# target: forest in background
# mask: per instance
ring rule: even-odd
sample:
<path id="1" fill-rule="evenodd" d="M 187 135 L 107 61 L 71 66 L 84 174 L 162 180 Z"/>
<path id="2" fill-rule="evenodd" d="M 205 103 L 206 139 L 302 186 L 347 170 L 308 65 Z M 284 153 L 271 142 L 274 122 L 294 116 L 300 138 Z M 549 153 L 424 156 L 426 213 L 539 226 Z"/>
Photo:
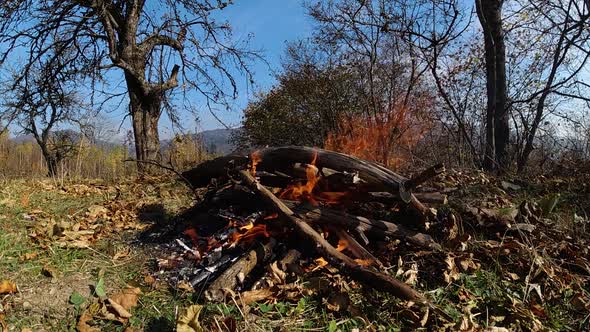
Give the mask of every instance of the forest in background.
<path id="1" fill-rule="evenodd" d="M 401 1 L 336 1 L 307 3 L 308 12 L 315 25 L 313 38 L 289 44 L 278 83 L 271 91 L 261 93 L 245 110 L 243 129 L 236 136 L 236 141 L 256 146 L 294 144 L 326 147 L 395 166 L 402 160 L 412 159 L 420 165 L 439 160 L 450 166 L 484 168 L 488 170 L 542 173 L 560 165 L 587 161 L 590 156 L 590 126 L 588 88 L 588 1 L 477 1 L 473 3 L 456 1 L 425 2 Z"/>
<path id="2" fill-rule="evenodd" d="M 589 56 L 588 1 L 464 1 L 346 0 L 302 2 L 313 25 L 312 37 L 287 43 L 282 68 L 277 70 L 276 83 L 269 91 L 260 91 L 244 110 L 242 128 L 234 131 L 231 146 L 243 150 L 255 147 L 291 144 L 326 147 L 396 167 L 410 159 L 414 162 L 441 161 L 453 166 L 482 168 L 499 172 L 532 170 L 543 172 L 562 163 L 588 160 L 590 155 L 589 92 L 587 60 Z M 68 5 L 49 2 L 30 5 L 24 0 L 2 7 L 1 39 L 6 47 L 2 53 L 4 102 L 0 112 L 1 123 L 14 134 L 32 136 L 40 149 L 23 146 L 7 165 L 22 165 L 25 160 L 36 170 L 28 173 L 40 175 L 43 164 L 55 176 L 58 167 L 80 176 L 110 176 L 131 174 L 121 158 L 133 154 L 140 172 L 151 164 L 144 161 L 169 163 L 169 156 L 163 156 L 158 131 L 161 114 L 166 114 L 181 129 L 179 113 L 195 112 L 200 101 L 211 111 L 228 106 L 238 93 L 237 79 L 244 78 L 254 83 L 250 65 L 264 60 L 262 52 L 248 48 L 247 40 L 233 40 L 230 24 L 220 24 L 210 16 L 229 5 L 208 3 L 196 7 L 183 2 L 170 6 L 204 20 L 196 25 L 178 15 L 162 22 L 144 20 L 143 12 L 127 12 L 127 3 Z M 109 102 L 130 103 L 129 115 L 134 127 L 125 142 L 132 148 L 103 151 L 109 165 L 81 166 L 84 145 L 95 144 L 93 133 L 102 129 L 88 120 L 107 110 Z M 116 93 L 108 91 L 109 79 L 115 69 L 125 74 L 127 87 Z M 19 24 L 28 17 L 34 17 L 48 29 L 33 28 L 34 34 L 23 34 Z M 61 16 L 77 17 L 86 11 L 93 16 L 91 21 L 60 22 Z M 63 128 L 78 128 L 80 140 L 67 137 Z M 18 64 L 12 60 L 23 52 L 30 55 L 29 60 Z M 108 6 L 106 13 L 97 12 L 95 6 Z M 80 88 L 87 87 L 93 87 L 86 96 Z M 119 25 L 118 30 L 108 21 L 114 19 Z M 130 45 L 125 38 L 138 39 Z M 137 30 L 137 36 L 124 34 Z M 130 14 L 125 24 L 120 20 Z M 81 55 L 83 49 L 94 50 Z"/>

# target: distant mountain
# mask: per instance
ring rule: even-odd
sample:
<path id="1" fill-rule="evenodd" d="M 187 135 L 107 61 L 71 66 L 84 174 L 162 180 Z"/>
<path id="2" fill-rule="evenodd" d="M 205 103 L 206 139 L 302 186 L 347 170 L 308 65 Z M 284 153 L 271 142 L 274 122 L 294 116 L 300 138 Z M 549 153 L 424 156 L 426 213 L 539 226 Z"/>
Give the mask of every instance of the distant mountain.
<path id="1" fill-rule="evenodd" d="M 202 140 L 205 149 L 212 154 L 224 155 L 233 152 L 235 146 L 230 143 L 231 135 L 239 129 L 215 129 L 213 130 L 207 130 L 195 135 Z M 10 139 L 16 143 L 33 142 L 36 141 L 32 135 L 20 135 Z M 110 148 L 121 145 L 115 143 L 99 141 L 98 144 L 103 147 Z M 170 139 L 166 140 L 161 140 L 161 148 L 164 150 L 170 147 L 171 141 Z M 72 131 L 72 136 L 76 138 L 81 134 Z M 133 153 L 133 147 L 131 147 L 131 153 Z"/>
<path id="2" fill-rule="evenodd" d="M 10 140 L 18 144 L 23 143 L 27 143 L 31 142 L 36 143 L 35 137 L 31 134 L 23 134 L 10 138 Z M 122 145 L 120 144 L 122 143 L 104 141 L 100 140 L 93 143 L 100 147 L 108 149 L 111 149 Z M 79 132 L 69 129 L 60 131 L 68 133 L 71 138 L 72 138 L 73 142 L 79 142 L 79 139 L 83 136 Z"/>
<path id="3" fill-rule="evenodd" d="M 206 130 L 196 135 L 202 140 L 203 144 L 209 153 L 216 154 L 224 155 L 233 152 L 235 147 L 230 141 L 231 135 L 240 129 L 216 129 L 212 130 Z"/>

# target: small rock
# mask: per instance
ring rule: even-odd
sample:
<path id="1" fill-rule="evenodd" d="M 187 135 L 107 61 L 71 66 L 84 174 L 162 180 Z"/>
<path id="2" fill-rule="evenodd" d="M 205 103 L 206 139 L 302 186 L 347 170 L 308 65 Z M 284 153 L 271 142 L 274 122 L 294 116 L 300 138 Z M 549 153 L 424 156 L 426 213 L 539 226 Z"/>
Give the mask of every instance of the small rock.
<path id="1" fill-rule="evenodd" d="M 515 190 L 513 191 L 520 190 L 521 188 L 521 186 L 515 184 L 507 181 L 501 181 L 501 187 L 505 190 Z"/>

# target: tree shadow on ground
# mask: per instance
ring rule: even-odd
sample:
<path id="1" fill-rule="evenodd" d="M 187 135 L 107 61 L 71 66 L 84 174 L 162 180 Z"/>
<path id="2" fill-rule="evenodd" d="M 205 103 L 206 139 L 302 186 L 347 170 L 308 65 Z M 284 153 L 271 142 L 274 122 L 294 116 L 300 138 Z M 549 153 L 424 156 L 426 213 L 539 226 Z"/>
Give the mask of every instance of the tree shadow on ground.
<path id="1" fill-rule="evenodd" d="M 149 321 L 146 326 L 144 330 L 146 332 L 163 332 L 174 331 L 175 329 L 175 324 L 170 320 L 164 317 L 157 317 L 159 318 L 154 318 Z"/>

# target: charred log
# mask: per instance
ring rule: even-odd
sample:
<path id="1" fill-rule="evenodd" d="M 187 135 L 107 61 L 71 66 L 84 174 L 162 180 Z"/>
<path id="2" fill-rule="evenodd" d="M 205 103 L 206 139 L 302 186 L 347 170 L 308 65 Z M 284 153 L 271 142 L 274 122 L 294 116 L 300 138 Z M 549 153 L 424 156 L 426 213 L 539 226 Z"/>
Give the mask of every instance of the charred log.
<path id="1" fill-rule="evenodd" d="M 402 299 L 425 305 L 432 309 L 439 314 L 449 319 L 447 315 L 427 300 L 423 295 L 404 283 L 389 275 L 366 268 L 359 264 L 349 257 L 337 250 L 328 242 L 312 227 L 297 215 L 279 199 L 266 188 L 258 183 L 254 177 L 247 171 L 240 171 L 239 176 L 251 189 L 260 194 L 264 201 L 284 220 L 288 222 L 293 226 L 300 236 L 309 241 L 316 244 L 316 251 L 342 272 L 370 287 L 375 287 L 388 292 Z"/>

